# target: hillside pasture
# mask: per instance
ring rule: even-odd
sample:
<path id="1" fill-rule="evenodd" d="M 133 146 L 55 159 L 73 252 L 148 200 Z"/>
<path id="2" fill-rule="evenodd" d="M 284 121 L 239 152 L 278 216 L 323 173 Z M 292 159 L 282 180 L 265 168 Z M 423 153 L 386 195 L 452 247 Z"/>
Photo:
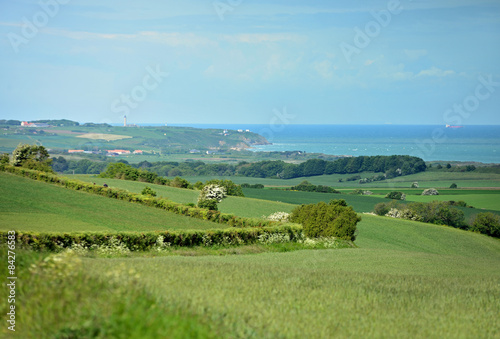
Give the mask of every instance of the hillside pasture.
<path id="1" fill-rule="evenodd" d="M 359 225 L 358 248 L 337 250 L 306 250 L 283 253 L 266 253 L 254 255 L 107 259 L 85 259 L 84 264 L 91 274 L 99 276 L 120 265 L 133 269 L 140 275 L 143 286 L 166 304 L 180 306 L 205 319 L 209 319 L 222 328 L 230 329 L 233 337 L 285 338 L 356 337 L 410 337 L 414 338 L 497 337 L 500 333 L 500 324 L 497 317 L 500 303 L 499 268 L 500 262 L 500 241 L 485 236 L 439 226 L 366 215 Z"/>
<path id="2" fill-rule="evenodd" d="M 95 176 L 85 175 L 69 175 L 68 177 L 82 181 L 95 183 L 101 185 L 105 183 L 112 187 L 122 188 L 135 193 L 140 193 L 145 186 L 149 186 L 156 192 L 158 196 L 162 196 L 176 202 L 185 204 L 192 203 L 196 204 L 199 195 L 199 191 L 152 184 L 134 181 L 129 181 L 117 179 L 101 178 Z M 296 206 L 294 205 L 280 202 L 257 199 L 249 199 L 229 196 L 222 201 L 219 205 L 219 210 L 224 213 L 230 213 L 241 217 L 258 218 L 280 211 L 289 212 Z"/>
<path id="3" fill-rule="evenodd" d="M 7 230 L 49 232 L 106 231 L 152 231 L 224 228 L 228 226 L 178 215 L 162 210 L 78 191 L 69 190 L 64 188 L 1 172 L 0 177 L 0 230 Z"/>

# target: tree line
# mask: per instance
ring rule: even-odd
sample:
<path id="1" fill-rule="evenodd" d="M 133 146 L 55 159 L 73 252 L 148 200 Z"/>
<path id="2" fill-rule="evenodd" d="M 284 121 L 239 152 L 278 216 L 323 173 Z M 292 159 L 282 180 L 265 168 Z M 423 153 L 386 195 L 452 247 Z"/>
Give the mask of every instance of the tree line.
<path id="1" fill-rule="evenodd" d="M 190 176 L 241 176 L 263 178 L 275 178 L 288 179 L 321 175 L 338 174 L 354 174 L 368 171 L 381 173 L 384 178 L 392 178 L 398 176 L 418 173 L 426 170 L 425 162 L 420 158 L 404 155 L 394 155 L 392 156 L 366 156 L 342 158 L 332 161 L 320 159 L 311 159 L 299 164 L 287 163 L 281 160 L 266 160 L 253 163 L 241 162 L 235 165 L 231 164 L 223 164 L 205 163 L 201 161 L 171 162 L 164 161 L 151 163 L 147 161 L 129 165 L 135 168 L 149 171 L 165 177 Z M 53 160 L 53 169 L 58 172 L 73 172 L 83 174 L 97 174 L 107 166 L 105 162 L 97 163 L 86 160 L 73 161 L 58 157 Z"/>

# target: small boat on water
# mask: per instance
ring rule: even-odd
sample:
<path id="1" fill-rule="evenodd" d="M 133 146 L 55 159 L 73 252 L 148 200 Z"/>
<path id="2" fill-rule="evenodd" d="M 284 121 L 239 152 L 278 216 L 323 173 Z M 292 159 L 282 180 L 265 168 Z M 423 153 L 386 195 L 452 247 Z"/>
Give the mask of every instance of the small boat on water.
<path id="1" fill-rule="evenodd" d="M 449 126 L 447 123 L 446 128 L 462 128 L 465 126 L 450 125 Z"/>

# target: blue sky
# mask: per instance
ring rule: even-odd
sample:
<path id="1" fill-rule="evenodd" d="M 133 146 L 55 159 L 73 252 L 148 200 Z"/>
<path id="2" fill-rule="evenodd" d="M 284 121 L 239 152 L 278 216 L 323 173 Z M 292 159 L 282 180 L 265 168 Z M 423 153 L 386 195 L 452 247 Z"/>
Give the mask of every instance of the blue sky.
<path id="1" fill-rule="evenodd" d="M 35 120 L 64 118 L 84 122 L 120 123 L 126 113 L 129 123 L 247 123 L 266 124 L 281 119 L 293 124 L 500 124 L 500 0 L 447 0 L 331 1 L 262 0 L 180 1 L 8 0 L 0 3 L 0 119 Z"/>

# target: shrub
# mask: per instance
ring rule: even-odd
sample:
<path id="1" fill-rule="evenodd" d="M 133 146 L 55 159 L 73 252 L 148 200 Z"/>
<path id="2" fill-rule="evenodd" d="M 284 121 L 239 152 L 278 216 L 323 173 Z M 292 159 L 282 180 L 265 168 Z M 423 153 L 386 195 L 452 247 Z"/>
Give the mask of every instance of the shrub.
<path id="1" fill-rule="evenodd" d="M 169 184 L 169 186 L 179 188 L 189 188 L 190 186 L 190 184 L 187 180 L 180 177 L 175 177 Z"/>
<path id="2" fill-rule="evenodd" d="M 449 188 L 452 189 L 456 189 L 458 187 L 456 183 L 452 183 Z"/>
<path id="3" fill-rule="evenodd" d="M 375 205 L 374 208 L 373 213 L 377 214 L 375 215 L 383 216 L 387 215 L 387 214 L 390 210 L 389 204 L 385 203 L 382 202 Z"/>
<path id="4" fill-rule="evenodd" d="M 416 215 L 421 216 L 423 222 L 424 222 L 442 225 L 446 225 L 458 228 L 466 228 L 464 221 L 464 212 L 456 208 L 452 207 L 446 202 L 434 201 L 430 203 L 421 203 L 415 202 L 408 204 L 408 207 L 412 213 Z"/>
<path id="5" fill-rule="evenodd" d="M 473 218 L 471 225 L 470 230 L 477 232 L 494 237 L 500 238 L 500 217 L 494 213 L 488 212 L 480 213 Z"/>
<path id="6" fill-rule="evenodd" d="M 145 186 L 143 190 L 141 192 L 142 195 L 156 197 L 157 195 L 157 193 L 151 188 L 149 186 Z"/>
<path id="7" fill-rule="evenodd" d="M 316 204 L 302 205 L 294 209 L 290 217 L 291 222 L 301 223 L 304 228 L 304 235 L 311 238 L 328 237 L 334 237 L 354 241 L 355 237 L 356 225 L 361 219 L 352 208 L 346 204 L 345 200 L 332 200 L 330 203 L 320 202 Z"/>
<path id="8" fill-rule="evenodd" d="M 404 200 L 406 199 L 406 195 L 402 192 L 397 191 L 393 191 L 389 193 L 384 197 L 387 198 L 397 200 Z"/>
<path id="9" fill-rule="evenodd" d="M 425 189 L 422 193 L 422 195 L 439 195 L 439 192 L 434 188 L 428 188 L 430 189 Z"/>
<path id="10" fill-rule="evenodd" d="M 213 199 L 209 199 L 205 200 L 199 200 L 198 203 L 198 207 L 214 211 L 218 211 L 217 200 Z"/>

